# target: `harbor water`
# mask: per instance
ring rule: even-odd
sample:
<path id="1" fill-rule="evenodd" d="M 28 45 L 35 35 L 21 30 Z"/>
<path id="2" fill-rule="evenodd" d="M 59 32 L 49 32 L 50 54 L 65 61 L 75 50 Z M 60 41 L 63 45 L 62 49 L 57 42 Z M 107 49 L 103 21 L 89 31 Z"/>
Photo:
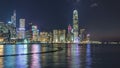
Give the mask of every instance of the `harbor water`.
<path id="1" fill-rule="evenodd" d="M 108 44 L 103 45 L 87 44 L 83 45 L 77 44 L 15 44 L 17 45 L 11 44 L 6 44 L 4 45 L 0 45 L 0 68 L 119 68 L 120 66 L 120 45 L 106 45 Z"/>

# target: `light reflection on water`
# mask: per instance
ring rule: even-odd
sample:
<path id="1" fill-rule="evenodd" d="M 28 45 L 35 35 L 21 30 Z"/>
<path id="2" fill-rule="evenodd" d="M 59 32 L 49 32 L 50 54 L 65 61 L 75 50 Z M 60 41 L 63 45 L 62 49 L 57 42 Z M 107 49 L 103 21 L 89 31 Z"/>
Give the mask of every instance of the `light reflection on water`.
<path id="1" fill-rule="evenodd" d="M 72 55 L 71 53 L 72 62 L 70 67 L 73 68 L 80 68 L 80 52 L 78 44 L 75 44 L 71 45 L 72 49 L 71 47 L 72 52 L 71 50 Z"/>
<path id="2" fill-rule="evenodd" d="M 3 58 L 4 64 L 3 63 L 4 67 L 5 68 L 15 68 L 15 62 L 16 64 L 15 59 L 15 57 L 9 56 L 7 56 Z M 16 45 L 4 45 L 4 55 L 9 55 L 17 53 L 16 52 L 15 49 L 16 51 L 15 46 Z"/>
<path id="3" fill-rule="evenodd" d="M 32 54 L 31 56 L 30 64 L 30 68 L 41 68 L 40 65 L 41 67 L 40 62 L 40 54 Z M 34 44 L 31 49 L 31 52 L 33 53 L 40 52 L 40 48 L 41 50 L 40 45 L 36 44 Z"/>
<path id="4" fill-rule="evenodd" d="M 27 44 L 21 45 L 23 44 L 18 44 L 20 45 L 16 45 L 16 51 L 17 53 L 15 54 L 24 54 L 28 53 L 28 49 L 27 46 L 28 48 Z"/>
<path id="5" fill-rule="evenodd" d="M 4 53 L 4 46 L 2 45 L 0 45 L 0 55 L 3 55 Z M 3 64 L 4 60 L 3 62 L 3 57 L 0 57 L 0 68 L 3 68 Z"/>
<path id="6" fill-rule="evenodd" d="M 90 44 L 87 44 L 86 53 L 86 68 L 91 68 L 92 59 L 91 56 L 91 48 Z"/>
<path id="7" fill-rule="evenodd" d="M 100 46 L 87 44 L 87 45 L 69 44 L 20 44 L 16 45 L 0 45 L 0 56 L 4 55 L 3 56 L 5 57 L 0 57 L 0 68 L 97 68 L 101 68 L 101 64 L 107 67 L 102 67 L 103 68 L 110 67 L 110 65 L 108 63 L 108 66 L 106 63 L 107 60 L 110 64 L 109 60 L 110 61 L 115 61 L 120 59 L 118 59 L 114 60 L 113 57 L 114 56 L 120 57 L 119 54 L 115 54 L 120 52 L 120 50 L 115 48 L 118 48 L 120 47 L 120 46 L 115 47 L 111 46 Z M 60 49 L 57 47 L 60 47 L 64 49 L 56 52 L 45 53 L 39 54 L 42 52 L 47 52 L 52 50 L 56 50 Z M 111 58 L 108 58 L 109 53 L 112 54 Z M 117 61 L 118 64 L 119 61 Z M 114 51 L 111 50 L 113 49 Z M 105 62 L 103 62 L 104 60 Z M 104 65 L 105 63 L 106 65 Z M 112 64 L 112 62 L 111 63 Z"/>
<path id="8" fill-rule="evenodd" d="M 27 68 L 28 66 L 28 55 L 18 55 L 20 56 L 16 56 L 16 62 L 15 60 L 16 64 L 15 62 L 15 68 Z"/>
<path id="9" fill-rule="evenodd" d="M 28 55 L 20 55 L 15 57 L 16 59 L 16 68 L 27 68 L 28 64 Z M 28 53 L 28 51 L 27 44 L 23 44 L 25 45 L 16 45 L 16 53 L 19 54 L 24 54 Z"/>
<path id="10" fill-rule="evenodd" d="M 83 48 L 77 44 L 67 44 L 69 45 L 63 44 L 35 44 L 20 44 L 16 45 L 4 45 L 6 46 L 2 45 L 0 47 L 0 55 L 7 55 L 9 56 L 1 57 L 0 58 L 0 66 L 1 66 L 0 68 L 3 68 L 4 65 L 4 68 L 10 68 L 8 67 L 13 68 L 46 68 L 50 67 L 55 68 L 61 67 L 70 68 L 76 68 L 84 67 L 86 66 L 80 64 L 84 62 L 85 62 L 85 56 L 84 58 L 82 57 L 86 55 L 84 53 L 86 48 Z M 47 53 L 39 54 L 37 53 L 44 52 L 54 50 L 56 50 L 58 47 L 62 47 L 64 49 L 61 51 L 51 53 Z M 87 53 L 86 52 L 87 57 L 89 53 L 90 52 L 86 51 Z M 16 54 L 18 55 L 12 56 L 9 55 L 13 55 Z M 86 62 L 88 62 L 87 60 L 90 60 L 86 58 Z M 33 53 L 31 54 L 28 53 Z M 87 63 L 86 65 L 88 65 Z"/>

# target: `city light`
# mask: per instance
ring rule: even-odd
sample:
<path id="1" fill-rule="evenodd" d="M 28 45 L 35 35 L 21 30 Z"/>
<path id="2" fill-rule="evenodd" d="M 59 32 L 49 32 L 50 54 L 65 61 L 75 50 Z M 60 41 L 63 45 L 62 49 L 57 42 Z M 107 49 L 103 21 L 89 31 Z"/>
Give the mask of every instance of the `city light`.
<path id="1" fill-rule="evenodd" d="M 14 43 L 19 42 L 24 43 L 28 43 L 28 40 L 30 44 L 32 42 L 46 43 L 80 43 L 84 41 L 90 41 L 90 37 L 89 39 L 90 34 L 85 35 L 84 33 L 85 29 L 80 29 L 79 24 L 78 26 L 79 22 L 78 15 L 78 10 L 74 9 L 76 10 L 73 10 L 73 25 L 70 25 L 69 23 L 68 27 L 68 31 L 64 29 L 53 29 L 53 31 L 51 32 L 40 32 L 37 26 L 38 25 L 29 24 L 29 28 L 31 29 L 27 30 L 26 29 L 25 23 L 26 25 L 26 20 L 21 18 L 19 20 L 19 28 L 16 27 L 16 11 L 14 11 L 12 16 L 11 17 L 11 21 L 8 22 L 9 26 L 6 26 L 6 28 L 4 28 L 9 30 L 9 32 L 6 31 L 6 34 L 9 34 L 8 40 L 5 40 L 5 37 L 0 37 L 0 42 L 2 42 L 2 41 Z M 7 25 L 4 23 L 2 23 L 2 25 Z M 5 26 L 0 26 L 3 27 Z M 1 32 L 0 34 L 2 34 Z M 13 38 L 15 39 L 12 39 Z M 13 42 L 14 41 L 16 42 Z"/>
<path id="2" fill-rule="evenodd" d="M 13 22 L 9 21 L 8 20 L 8 24 L 11 24 Z"/>

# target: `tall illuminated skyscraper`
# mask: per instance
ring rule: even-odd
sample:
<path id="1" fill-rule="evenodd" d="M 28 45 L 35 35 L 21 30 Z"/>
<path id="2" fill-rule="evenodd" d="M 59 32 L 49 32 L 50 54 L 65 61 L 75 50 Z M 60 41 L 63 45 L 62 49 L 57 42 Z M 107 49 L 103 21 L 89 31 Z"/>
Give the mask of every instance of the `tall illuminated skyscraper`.
<path id="1" fill-rule="evenodd" d="M 66 30 L 59 30 L 58 33 L 59 33 L 58 36 L 59 43 L 65 43 L 66 41 L 65 37 L 66 39 Z"/>
<path id="2" fill-rule="evenodd" d="M 33 25 L 32 28 L 32 41 L 39 41 L 39 31 L 36 25 Z"/>
<path id="3" fill-rule="evenodd" d="M 14 9 L 13 15 L 11 17 L 11 22 L 15 28 L 16 26 L 16 11 Z"/>
<path id="4" fill-rule="evenodd" d="M 18 38 L 20 39 L 24 39 L 25 37 L 25 19 L 21 19 L 19 20 L 20 24 L 19 29 L 19 33 Z"/>
<path id="5" fill-rule="evenodd" d="M 86 34 L 85 29 L 80 29 L 80 38 L 81 42 L 84 41 L 86 36 L 85 37 Z"/>
<path id="6" fill-rule="evenodd" d="M 53 30 L 53 43 L 65 43 L 66 42 L 66 38 L 65 40 L 66 36 L 66 30 Z"/>
<path id="7" fill-rule="evenodd" d="M 16 30 L 16 11 L 14 9 L 13 15 L 11 17 L 11 24 L 13 29 L 11 31 L 11 39 L 14 38 L 16 38 L 17 35 L 15 34 L 17 33 Z"/>
<path id="8" fill-rule="evenodd" d="M 79 11 L 75 10 L 73 12 L 73 30 L 74 38 L 74 42 L 78 42 L 78 12 Z"/>
<path id="9" fill-rule="evenodd" d="M 53 43 L 58 43 L 59 41 L 59 39 L 58 36 L 59 38 L 58 33 L 59 35 L 58 31 L 59 30 L 53 30 Z"/>
<path id="10" fill-rule="evenodd" d="M 69 23 L 68 28 L 68 33 L 71 33 L 72 29 L 71 25 Z"/>
<path id="11" fill-rule="evenodd" d="M 69 23 L 68 28 L 67 41 L 68 43 L 72 43 L 74 41 L 73 38 L 73 37 L 72 27 Z"/>

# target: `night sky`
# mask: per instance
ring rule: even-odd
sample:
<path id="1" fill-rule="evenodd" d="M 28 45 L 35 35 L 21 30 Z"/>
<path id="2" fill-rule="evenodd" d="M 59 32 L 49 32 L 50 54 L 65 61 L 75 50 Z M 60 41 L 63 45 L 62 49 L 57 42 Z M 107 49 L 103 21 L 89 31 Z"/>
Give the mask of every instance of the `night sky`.
<path id="1" fill-rule="evenodd" d="M 30 23 L 31 22 L 39 26 L 37 27 L 41 30 L 39 31 L 51 31 L 54 29 L 67 29 L 68 24 L 71 24 L 72 26 L 72 11 L 75 9 L 77 9 L 79 13 L 79 24 L 80 28 L 85 28 L 87 32 L 91 35 L 91 39 L 94 40 L 111 40 L 113 41 L 120 40 L 120 4 L 119 5 L 120 1 L 118 0 L 0 0 L 0 21 L 2 21 L 6 22 L 10 20 L 10 16 L 12 15 L 13 10 L 16 10 L 17 14 L 17 24 L 19 18 L 24 18 L 26 19 L 26 23 Z M 26 27 L 28 27 L 27 24 Z"/>

